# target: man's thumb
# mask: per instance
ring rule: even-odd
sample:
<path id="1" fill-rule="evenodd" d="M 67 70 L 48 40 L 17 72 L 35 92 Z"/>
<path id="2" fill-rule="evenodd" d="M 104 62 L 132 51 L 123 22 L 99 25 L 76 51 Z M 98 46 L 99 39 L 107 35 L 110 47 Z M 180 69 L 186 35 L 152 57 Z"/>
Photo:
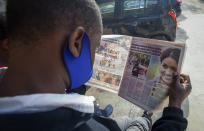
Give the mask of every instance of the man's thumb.
<path id="1" fill-rule="evenodd" d="M 175 87 L 176 85 L 180 83 L 180 75 L 176 74 L 177 75 L 173 76 L 173 80 L 171 84 L 171 87 Z"/>

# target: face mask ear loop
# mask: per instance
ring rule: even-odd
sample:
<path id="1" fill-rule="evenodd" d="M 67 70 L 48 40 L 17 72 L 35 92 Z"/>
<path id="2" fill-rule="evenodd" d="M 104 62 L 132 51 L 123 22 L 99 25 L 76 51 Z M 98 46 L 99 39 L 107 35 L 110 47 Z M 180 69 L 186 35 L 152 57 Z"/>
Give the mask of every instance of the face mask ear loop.
<path id="1" fill-rule="evenodd" d="M 91 78 L 93 70 L 92 67 L 91 55 L 90 46 L 90 41 L 88 36 L 87 33 L 85 33 L 82 42 L 82 47 L 81 52 L 79 57 L 75 58 L 69 50 L 68 47 L 69 38 L 66 42 L 64 49 L 64 59 L 66 68 L 68 73 L 70 77 L 70 82 L 71 82 L 69 90 L 70 89 L 74 89 L 79 87 L 84 84 Z"/>

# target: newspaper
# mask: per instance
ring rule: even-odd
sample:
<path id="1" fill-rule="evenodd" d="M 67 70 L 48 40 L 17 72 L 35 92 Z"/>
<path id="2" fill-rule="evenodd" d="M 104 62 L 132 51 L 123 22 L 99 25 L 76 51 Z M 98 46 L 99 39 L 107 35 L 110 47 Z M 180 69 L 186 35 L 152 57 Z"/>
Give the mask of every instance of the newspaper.
<path id="1" fill-rule="evenodd" d="M 131 42 L 132 41 L 132 37 L 128 36 L 114 35 L 103 35 L 102 38 L 100 46 L 96 49 L 95 62 L 94 60 L 93 73 L 92 77 L 90 80 L 86 85 L 92 86 L 107 90 L 116 93 L 118 93 L 123 74 L 129 51 Z"/>
<path id="2" fill-rule="evenodd" d="M 116 35 L 106 35 L 102 37 L 102 38 L 100 47 L 96 50 L 96 55 L 95 59 L 93 75 L 87 85 L 103 89 L 117 93 L 121 97 L 135 104 L 145 110 L 155 110 L 160 108 L 168 96 L 169 85 L 172 83 L 173 77 L 177 72 L 180 73 L 185 50 L 185 44 L 178 44 L 171 42 L 142 38 L 126 36 Z"/>

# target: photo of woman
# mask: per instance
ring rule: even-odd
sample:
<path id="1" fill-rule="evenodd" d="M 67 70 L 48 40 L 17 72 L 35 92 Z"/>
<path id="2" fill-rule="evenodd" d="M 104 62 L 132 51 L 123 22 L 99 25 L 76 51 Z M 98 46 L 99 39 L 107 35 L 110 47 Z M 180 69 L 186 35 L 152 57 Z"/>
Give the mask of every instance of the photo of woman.
<path id="1" fill-rule="evenodd" d="M 167 98 L 168 94 L 169 87 L 170 85 L 173 81 L 173 77 L 177 74 L 178 70 L 178 67 L 180 55 L 180 49 L 176 48 L 169 48 L 165 50 L 161 53 L 160 60 L 160 71 L 159 75 L 158 75 L 152 80 L 153 84 L 151 91 L 149 100 L 148 105 L 156 106 L 151 108 L 158 108 L 162 107 L 165 102 L 161 102 L 166 100 L 164 99 Z M 154 101 L 154 104 L 151 103 Z"/>
<path id="2" fill-rule="evenodd" d="M 154 82 L 163 84 L 164 85 L 168 86 L 172 83 L 173 79 L 173 75 L 174 77 L 177 73 L 178 69 L 178 65 L 180 54 L 181 51 L 179 49 L 175 48 L 169 48 L 165 50 L 164 50 L 161 55 L 160 58 L 161 65 L 160 66 L 160 74 L 154 78 Z"/>
<path id="3" fill-rule="evenodd" d="M 172 82 L 173 82 L 173 78 L 178 72 L 179 64 L 179 60 L 181 52 L 181 50 L 177 48 L 167 48 L 162 51 L 160 56 L 158 56 L 158 59 L 154 59 L 153 61 L 157 63 L 158 71 L 157 75 L 151 79 L 150 78 L 147 82 L 146 80 L 147 85 L 153 85 L 151 86 L 145 86 L 144 93 L 148 95 L 149 93 L 147 106 L 152 108 L 149 109 L 161 109 L 161 107 L 163 107 L 166 102 L 165 101 L 168 95 L 169 87 Z"/>

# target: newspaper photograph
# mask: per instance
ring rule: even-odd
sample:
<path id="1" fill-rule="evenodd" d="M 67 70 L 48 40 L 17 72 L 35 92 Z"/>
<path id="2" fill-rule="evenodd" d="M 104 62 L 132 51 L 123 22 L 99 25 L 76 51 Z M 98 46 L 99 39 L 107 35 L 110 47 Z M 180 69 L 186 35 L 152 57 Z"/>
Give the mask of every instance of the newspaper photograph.
<path id="1" fill-rule="evenodd" d="M 118 93 L 125 66 L 127 59 L 132 38 L 133 37 L 128 36 L 116 35 L 104 35 L 102 38 L 100 46 L 96 49 L 95 60 L 93 69 L 93 73 L 92 77 L 86 85 L 87 85 L 100 88 L 116 93 Z"/>
<path id="2" fill-rule="evenodd" d="M 145 110 L 155 110 L 161 107 L 168 95 L 169 86 L 173 80 L 173 76 L 178 72 L 180 72 L 185 48 L 184 44 L 178 44 L 156 40 L 147 39 L 143 38 L 133 38 L 125 68 L 122 80 L 120 87 L 119 96 L 135 104 Z"/>

